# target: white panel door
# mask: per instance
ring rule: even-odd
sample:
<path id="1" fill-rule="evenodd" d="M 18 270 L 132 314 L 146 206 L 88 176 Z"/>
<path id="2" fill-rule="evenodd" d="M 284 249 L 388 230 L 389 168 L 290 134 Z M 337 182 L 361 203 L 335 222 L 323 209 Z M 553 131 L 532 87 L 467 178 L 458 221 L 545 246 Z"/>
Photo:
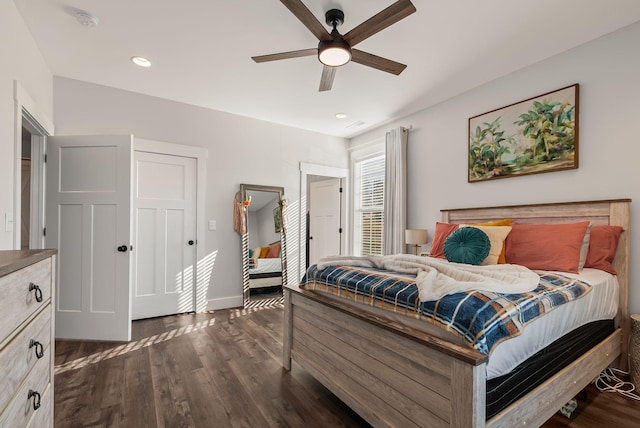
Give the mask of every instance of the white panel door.
<path id="1" fill-rule="evenodd" d="M 340 188 L 340 178 L 325 180 L 310 183 L 309 196 L 310 201 L 309 206 L 310 235 L 309 244 L 309 265 L 313 264 L 322 258 L 331 255 L 339 255 L 341 246 L 339 228 L 340 230 L 340 203 L 341 199 Z"/>
<path id="2" fill-rule="evenodd" d="M 131 196 L 132 146 L 133 136 L 67 136 L 47 138 L 46 246 L 58 249 L 56 317 L 56 338 L 129 341 L 131 334 L 130 289 Z"/>
<path id="3" fill-rule="evenodd" d="M 132 312 L 133 319 L 139 319 L 195 311 L 195 297 L 196 223 L 196 159 L 187 157 L 134 151 L 134 264 Z"/>

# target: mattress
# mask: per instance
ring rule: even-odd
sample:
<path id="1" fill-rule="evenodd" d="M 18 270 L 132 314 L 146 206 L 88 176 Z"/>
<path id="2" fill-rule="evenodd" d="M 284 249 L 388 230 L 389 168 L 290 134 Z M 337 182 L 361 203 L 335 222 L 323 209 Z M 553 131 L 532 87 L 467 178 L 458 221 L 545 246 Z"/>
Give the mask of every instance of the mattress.
<path id="1" fill-rule="evenodd" d="M 278 258 L 262 258 L 254 259 L 256 263 L 254 268 L 249 269 L 249 274 L 252 275 L 278 272 L 279 273 L 282 271 L 281 260 L 278 256 Z"/>
<path id="2" fill-rule="evenodd" d="M 573 330 L 592 321 L 613 319 L 617 315 L 619 286 L 615 276 L 601 270 L 585 268 L 579 274 L 563 273 L 563 275 L 579 279 L 589 284 L 593 287 L 591 292 L 579 299 L 560 306 L 550 313 L 531 322 L 520 335 L 500 343 L 494 350 L 489 359 L 487 366 L 487 378 L 490 379 L 508 373 L 525 360 L 551 343 Z"/>

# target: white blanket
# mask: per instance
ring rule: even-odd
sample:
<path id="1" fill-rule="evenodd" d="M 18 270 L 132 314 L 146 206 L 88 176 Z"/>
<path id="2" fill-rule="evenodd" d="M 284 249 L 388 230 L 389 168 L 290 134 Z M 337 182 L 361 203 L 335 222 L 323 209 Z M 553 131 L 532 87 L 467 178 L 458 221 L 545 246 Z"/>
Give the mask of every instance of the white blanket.
<path id="1" fill-rule="evenodd" d="M 386 256 L 332 256 L 321 259 L 317 264 L 319 271 L 329 266 L 347 266 L 376 268 L 415 275 L 420 300 L 425 301 L 436 300 L 446 295 L 473 289 L 499 293 L 522 293 L 534 290 L 539 285 L 539 275 L 523 266 L 506 264 L 479 266 L 449 262 L 443 259 L 402 254 Z"/>

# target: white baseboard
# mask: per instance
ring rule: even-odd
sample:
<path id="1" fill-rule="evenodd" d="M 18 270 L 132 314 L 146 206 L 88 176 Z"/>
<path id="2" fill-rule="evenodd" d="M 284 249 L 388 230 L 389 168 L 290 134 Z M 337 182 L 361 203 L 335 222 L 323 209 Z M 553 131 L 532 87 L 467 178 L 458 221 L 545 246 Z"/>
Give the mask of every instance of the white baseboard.
<path id="1" fill-rule="evenodd" d="M 215 310 L 232 308 L 243 307 L 243 298 L 241 294 L 237 296 L 227 297 L 224 298 L 208 299 L 207 304 L 207 310 Z"/>

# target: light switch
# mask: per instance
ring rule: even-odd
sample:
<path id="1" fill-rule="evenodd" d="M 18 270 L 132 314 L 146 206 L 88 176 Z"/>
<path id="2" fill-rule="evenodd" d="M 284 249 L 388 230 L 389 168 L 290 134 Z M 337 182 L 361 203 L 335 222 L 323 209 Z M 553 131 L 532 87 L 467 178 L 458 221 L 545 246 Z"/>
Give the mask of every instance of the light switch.
<path id="1" fill-rule="evenodd" d="M 217 225 L 216 224 L 216 220 L 209 220 L 208 229 L 209 230 L 211 231 L 216 230 Z"/>
<path id="2" fill-rule="evenodd" d="M 8 232 L 12 232 L 14 227 L 13 213 L 5 213 L 5 231 Z"/>

